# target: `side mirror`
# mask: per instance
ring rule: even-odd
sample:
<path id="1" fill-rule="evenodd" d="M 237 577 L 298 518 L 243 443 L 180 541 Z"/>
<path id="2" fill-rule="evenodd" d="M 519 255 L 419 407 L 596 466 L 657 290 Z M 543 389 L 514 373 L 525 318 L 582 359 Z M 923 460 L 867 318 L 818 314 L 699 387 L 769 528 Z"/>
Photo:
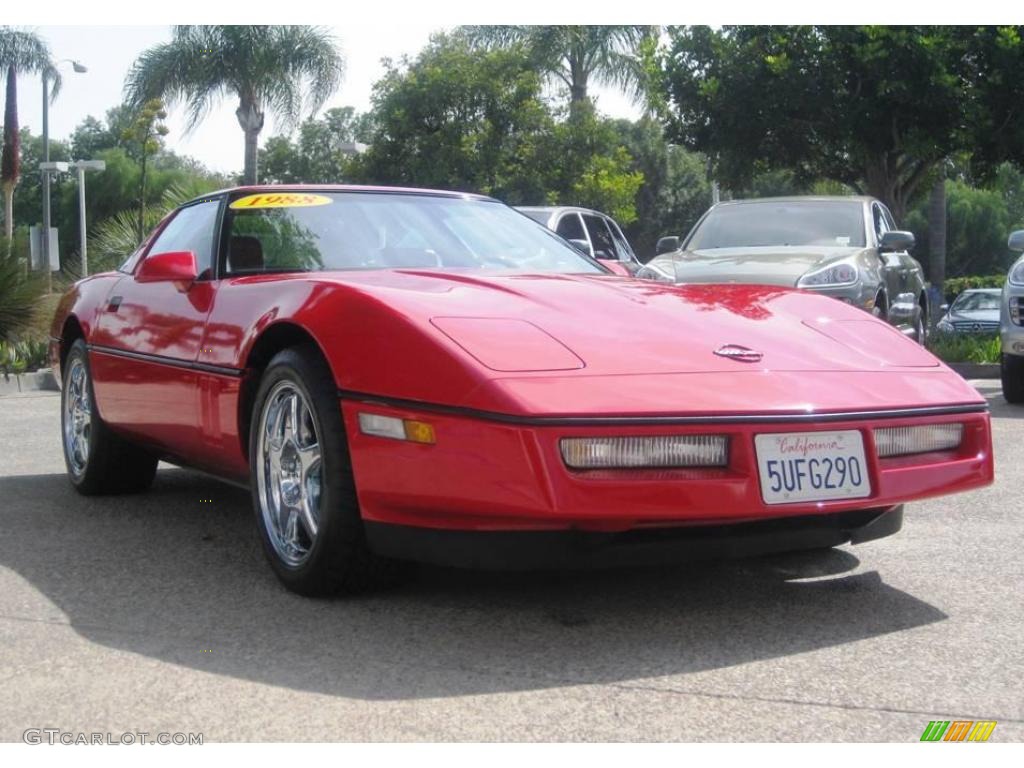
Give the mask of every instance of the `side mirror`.
<path id="1" fill-rule="evenodd" d="M 591 256 L 590 245 L 587 240 L 579 239 L 570 239 L 568 242 L 575 248 L 587 256 Z"/>
<path id="2" fill-rule="evenodd" d="M 912 232 L 895 230 L 884 233 L 879 244 L 880 250 L 889 252 L 908 251 L 915 246 L 915 237 Z"/>
<path id="3" fill-rule="evenodd" d="M 1008 243 L 1007 243 L 1009 250 L 1017 252 L 1024 252 L 1024 230 L 1018 230 L 1011 233 L 1008 239 Z"/>
<path id="4" fill-rule="evenodd" d="M 677 236 L 668 236 L 658 239 L 656 246 L 656 255 L 673 252 L 678 250 L 680 246 L 680 238 Z"/>
<path id="5" fill-rule="evenodd" d="M 186 292 L 198 276 L 195 253 L 191 251 L 174 251 L 152 254 L 148 255 L 140 264 L 135 274 L 135 278 L 139 283 L 158 282 L 173 282 L 178 283 L 178 291 Z"/>

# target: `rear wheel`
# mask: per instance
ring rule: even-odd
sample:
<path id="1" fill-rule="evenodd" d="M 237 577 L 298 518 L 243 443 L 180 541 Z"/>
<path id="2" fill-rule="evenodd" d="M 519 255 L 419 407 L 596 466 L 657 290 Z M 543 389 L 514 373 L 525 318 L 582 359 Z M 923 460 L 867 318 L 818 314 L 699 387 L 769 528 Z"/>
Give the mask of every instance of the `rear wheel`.
<path id="1" fill-rule="evenodd" d="M 914 326 L 914 338 L 920 345 L 925 346 L 927 339 L 927 316 L 924 307 L 920 307 Z"/>
<path id="2" fill-rule="evenodd" d="M 1024 403 L 1024 357 L 1004 353 L 1001 357 L 1001 378 L 1004 397 L 1008 403 L 1015 404 Z"/>
<path id="3" fill-rule="evenodd" d="M 63 375 L 62 400 L 62 442 L 69 478 L 76 490 L 85 495 L 139 492 L 145 490 L 152 484 L 158 461 L 152 454 L 114 434 L 101 419 L 96 407 L 86 344 L 80 339 L 74 342 L 66 358 Z"/>
<path id="4" fill-rule="evenodd" d="M 277 576 L 291 591 L 310 596 L 362 591 L 391 581 L 400 573 L 398 564 L 373 555 L 366 544 L 344 428 L 333 378 L 318 352 L 308 346 L 281 351 L 270 362 L 260 381 L 250 426 L 250 461 L 253 504 L 264 550 Z"/>

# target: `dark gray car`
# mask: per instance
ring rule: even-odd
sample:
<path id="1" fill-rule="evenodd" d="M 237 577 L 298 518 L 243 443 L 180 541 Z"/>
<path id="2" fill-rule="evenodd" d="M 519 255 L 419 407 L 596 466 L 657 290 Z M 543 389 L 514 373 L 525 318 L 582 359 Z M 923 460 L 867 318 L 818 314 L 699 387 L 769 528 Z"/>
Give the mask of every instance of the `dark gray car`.
<path id="1" fill-rule="evenodd" d="M 949 334 L 994 334 L 999 332 L 1000 322 L 1001 288 L 993 289 L 968 289 L 959 294 L 935 327 L 938 332 Z"/>
<path id="2" fill-rule="evenodd" d="M 659 240 L 658 255 L 639 270 L 638 277 L 678 283 L 752 283 L 804 288 L 840 299 L 881 317 L 921 343 L 925 342 L 929 308 L 921 265 L 908 253 L 914 244 L 914 234 L 897 230 L 891 213 L 879 200 L 869 197 L 791 197 L 721 202 L 708 210 L 681 244 L 676 236 Z"/>

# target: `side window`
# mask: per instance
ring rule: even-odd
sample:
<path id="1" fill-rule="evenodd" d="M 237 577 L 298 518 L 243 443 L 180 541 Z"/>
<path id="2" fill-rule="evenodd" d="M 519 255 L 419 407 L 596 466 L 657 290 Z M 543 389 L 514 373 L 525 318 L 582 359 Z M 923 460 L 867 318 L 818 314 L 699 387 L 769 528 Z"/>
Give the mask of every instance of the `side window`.
<path id="1" fill-rule="evenodd" d="M 876 236 L 876 240 L 880 241 L 884 233 L 890 230 L 890 228 L 883 213 L 882 207 L 876 203 L 872 208 L 875 230 Z"/>
<path id="2" fill-rule="evenodd" d="M 213 266 L 213 243 L 220 205 L 220 200 L 209 200 L 182 208 L 167 225 L 149 248 L 148 253 L 156 253 L 176 251 L 191 251 L 195 253 L 198 272 L 201 277 Z"/>
<path id="3" fill-rule="evenodd" d="M 883 205 L 881 208 L 883 213 L 883 217 L 885 221 L 889 231 L 895 231 L 897 228 L 891 213 L 887 207 Z"/>
<path id="4" fill-rule="evenodd" d="M 611 233 L 618 251 L 620 260 L 629 261 L 634 258 L 633 252 L 628 242 L 615 221 L 607 218 L 606 223 Z"/>
<path id="5" fill-rule="evenodd" d="M 583 214 L 583 219 L 591 238 L 595 258 L 603 259 L 618 260 L 614 242 L 606 224 L 600 217 L 590 214 Z"/>
<path id="6" fill-rule="evenodd" d="M 569 213 L 562 216 L 556 227 L 556 233 L 567 240 L 588 240 L 578 213 Z"/>

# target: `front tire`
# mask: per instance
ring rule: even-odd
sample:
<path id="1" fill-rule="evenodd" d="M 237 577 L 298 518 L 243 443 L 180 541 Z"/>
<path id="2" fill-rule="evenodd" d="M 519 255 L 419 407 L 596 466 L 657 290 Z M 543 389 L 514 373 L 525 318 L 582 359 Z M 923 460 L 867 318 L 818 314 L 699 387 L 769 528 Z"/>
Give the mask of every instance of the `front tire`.
<path id="1" fill-rule="evenodd" d="M 75 489 L 84 495 L 140 492 L 149 488 L 155 476 L 158 459 L 147 451 L 114 434 L 102 420 L 96 407 L 87 349 L 84 340 L 78 339 L 71 346 L 64 365 L 61 404 L 61 428 L 65 462 L 70 480 Z"/>
<path id="2" fill-rule="evenodd" d="M 249 442 L 251 488 L 256 520 L 265 552 L 276 575 L 288 589 L 308 597 L 364 591 L 392 581 L 399 572 L 398 564 L 372 554 L 366 543 L 345 432 L 333 377 L 315 347 L 300 347 L 281 351 L 271 360 L 260 381 L 251 418 Z"/>
<path id="3" fill-rule="evenodd" d="M 1024 404 L 1024 358 L 1004 353 L 1001 356 L 1001 378 L 1003 394 L 1006 401 L 1012 404 Z"/>

